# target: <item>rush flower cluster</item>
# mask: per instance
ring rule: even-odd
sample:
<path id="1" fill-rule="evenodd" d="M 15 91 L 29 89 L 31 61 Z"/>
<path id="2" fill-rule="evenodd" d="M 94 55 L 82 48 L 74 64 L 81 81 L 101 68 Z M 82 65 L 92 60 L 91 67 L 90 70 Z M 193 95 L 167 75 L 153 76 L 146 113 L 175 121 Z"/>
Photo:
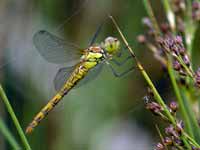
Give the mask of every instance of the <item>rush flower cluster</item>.
<path id="1" fill-rule="evenodd" d="M 183 41 L 181 36 L 170 36 L 162 38 L 159 38 L 158 42 L 163 50 L 164 51 L 169 54 L 173 56 L 173 68 L 177 71 L 178 71 L 180 75 L 184 75 L 184 76 L 188 74 L 187 70 L 191 71 L 191 66 L 190 68 L 191 63 L 188 55 L 184 46 Z M 188 69 L 188 70 L 185 69 L 189 68 Z M 185 65 L 186 67 L 183 66 Z"/>
<path id="2" fill-rule="evenodd" d="M 194 1 L 192 5 L 192 16 L 193 20 L 198 21 L 200 21 L 200 2 L 198 1 Z"/>
<path id="3" fill-rule="evenodd" d="M 186 148 L 183 141 L 182 140 L 181 136 L 182 136 L 184 129 L 184 124 L 182 120 L 178 120 L 176 116 L 176 112 L 178 111 L 178 105 L 175 101 L 171 101 L 169 105 L 168 104 L 168 108 L 170 112 L 176 119 L 176 126 L 175 126 L 172 124 L 171 123 L 164 114 L 164 110 L 162 106 L 156 102 L 152 101 L 153 95 L 148 94 L 150 95 L 146 96 L 145 97 L 146 109 L 150 110 L 152 113 L 153 114 L 161 118 L 162 120 L 167 121 L 168 125 L 165 129 L 165 134 L 162 138 L 161 141 L 156 144 L 155 149 L 156 150 L 165 150 L 167 146 L 167 148 L 175 149 L 178 148 L 186 149 Z M 191 147 L 192 149 L 192 146 Z"/>
<path id="4" fill-rule="evenodd" d="M 138 42 L 143 46 L 144 46 L 151 50 L 155 59 L 158 60 L 163 67 L 165 72 L 168 76 L 171 81 L 172 85 L 176 98 L 175 98 L 179 103 L 173 101 L 168 105 L 156 99 L 160 98 L 155 91 L 155 97 L 151 94 L 145 97 L 146 101 L 146 109 L 150 110 L 154 115 L 160 117 L 163 121 L 167 122 L 167 126 L 164 133 L 159 132 L 161 139 L 161 141 L 156 145 L 155 150 L 178 149 L 187 150 L 185 149 L 200 150 L 200 146 L 194 142 L 197 138 L 192 141 L 188 138 L 184 136 L 187 131 L 189 136 L 195 134 L 190 127 L 193 126 L 198 130 L 198 125 L 195 114 L 192 109 L 193 107 L 193 102 L 199 100 L 199 97 L 197 98 L 200 88 L 200 66 L 195 72 L 194 65 L 194 61 L 192 56 L 192 52 L 195 48 L 194 44 L 197 38 L 196 34 L 200 22 L 200 1 L 195 0 L 191 1 L 183 0 L 171 0 L 168 2 L 163 2 L 165 16 L 167 21 L 163 22 L 157 19 L 151 6 L 151 1 L 145 1 L 145 4 L 150 6 L 146 8 L 149 16 L 142 19 L 142 23 L 145 28 L 145 32 L 137 37 Z M 188 114 L 192 114 L 194 118 L 192 120 Z M 191 107 L 191 108 L 187 110 L 186 107 Z M 181 115 L 177 115 L 178 111 Z M 149 100 L 153 98 L 156 100 Z M 181 119 L 177 117 L 182 117 Z M 180 112 L 179 110 L 180 105 Z"/>

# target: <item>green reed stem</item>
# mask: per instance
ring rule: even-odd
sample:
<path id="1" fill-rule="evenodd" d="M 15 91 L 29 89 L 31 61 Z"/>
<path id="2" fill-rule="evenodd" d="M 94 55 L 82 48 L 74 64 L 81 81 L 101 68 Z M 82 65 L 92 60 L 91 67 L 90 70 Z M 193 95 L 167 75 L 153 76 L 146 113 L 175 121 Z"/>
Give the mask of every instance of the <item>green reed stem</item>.
<path id="1" fill-rule="evenodd" d="M 199 143 L 200 140 L 200 133 L 198 121 L 197 121 L 195 113 L 193 112 L 191 103 L 189 103 L 189 99 L 190 100 L 192 99 L 190 93 L 186 87 L 182 87 L 182 95 L 184 95 L 184 99 L 183 99 L 186 107 L 185 107 L 188 114 L 188 116 L 190 120 L 190 124 L 192 125 L 194 136 Z"/>
<path id="2" fill-rule="evenodd" d="M 171 56 L 168 55 L 168 71 L 172 84 L 174 91 L 178 101 L 181 113 L 183 118 L 185 122 L 186 127 L 186 131 L 188 131 L 189 135 L 193 137 L 194 138 L 193 132 L 189 117 L 187 114 L 185 107 L 184 102 L 182 98 L 181 93 L 178 86 L 175 78 L 175 74 L 172 66 L 172 60 Z"/>
<path id="3" fill-rule="evenodd" d="M 143 0 L 144 5 L 148 14 L 150 18 L 154 28 L 156 31 L 156 36 L 161 35 L 163 34 L 161 33 L 157 22 L 155 17 L 150 3 L 149 0 Z M 167 0 L 163 0 L 163 3 L 166 11 L 169 13 L 169 12 L 173 14 L 172 9 L 170 7 L 169 1 Z M 191 148 L 189 144 L 184 135 L 181 135 L 181 139 L 182 139 L 185 145 L 188 149 L 192 149 Z M 186 68 L 186 70 L 189 74 L 191 76 L 193 75 L 193 71 L 192 73 L 191 69 Z M 174 24 L 175 24 L 175 17 L 174 15 L 174 19 L 172 15 L 172 20 L 169 20 L 169 23 L 171 23 L 171 27 L 174 20 Z M 180 95 L 179 96 L 179 100 L 181 100 L 182 102 L 180 103 L 184 103 L 183 102 Z M 174 25 L 174 30 L 173 31 L 173 27 L 172 30 L 175 34 L 175 26 Z M 172 114 L 166 114 L 168 117 Z M 173 122 L 171 122 L 175 125 L 173 126 L 176 126 Z M 178 89 L 178 86 L 175 88 Z M 184 111 L 184 108 L 181 109 Z M 171 118 L 168 119 L 171 121 Z M 175 120 L 173 117 L 173 116 L 171 117 Z M 195 143 L 192 144 L 194 145 L 197 143 L 193 144 Z M 176 83 L 176 82 L 177 81 L 173 82 Z M 192 139 L 191 136 L 190 139 Z M 187 115 L 186 113 L 185 116 Z M 185 130 L 184 133 L 185 135 Z M 194 139 L 193 141 L 195 142 Z M 197 147 L 199 147 L 198 145 Z M 173 76 L 174 78 L 174 75 Z"/>
<path id="4" fill-rule="evenodd" d="M 0 86 L 0 96 L 4 103 L 7 109 L 7 110 L 11 117 L 16 128 L 19 135 L 24 146 L 26 150 L 31 150 L 31 148 L 22 129 L 17 118 L 11 105 L 1 85 Z"/>
<path id="5" fill-rule="evenodd" d="M 164 102 L 164 101 L 161 97 L 154 85 L 150 78 L 144 69 L 142 65 L 137 58 L 134 53 L 132 49 L 129 45 L 125 37 L 121 31 L 121 30 L 115 20 L 112 16 L 109 16 L 113 23 L 120 35 L 122 39 L 129 51 L 131 55 L 136 62 L 137 64 L 137 68 L 138 66 L 139 70 L 148 84 L 150 88 L 151 88 L 154 95 L 156 101 L 162 106 L 164 110 L 163 110 L 171 123 L 176 127 L 176 121 L 174 117 L 172 116 Z M 183 140 L 185 146 L 189 149 L 191 149 L 189 144 L 186 139 L 186 138 L 183 133 L 183 136 L 182 134 L 181 137 L 182 141 Z M 190 139 L 192 139 L 191 136 Z M 182 132 L 184 133 L 186 132 Z M 188 136 L 189 138 L 189 135 Z"/>
<path id="6" fill-rule="evenodd" d="M 197 68 L 198 66 L 199 65 L 197 60 L 199 59 L 198 56 L 199 56 L 198 53 L 199 49 L 200 35 L 200 22 L 199 22 L 194 26 L 196 26 L 195 29 L 194 33 L 194 37 L 192 41 L 191 52 L 189 53 L 191 53 L 190 57 L 191 61 L 192 65 L 191 63 L 192 68 Z"/>
<path id="7" fill-rule="evenodd" d="M 150 17 L 151 21 L 156 33 L 156 36 L 160 35 L 158 34 L 161 33 L 158 25 L 155 17 L 153 11 L 149 0 L 143 0 L 143 2 L 148 14 Z"/>
<path id="8" fill-rule="evenodd" d="M 165 150 L 168 150 L 168 148 L 166 144 L 164 142 L 164 138 L 157 124 L 155 126 L 160 138 L 161 142 L 164 146 Z"/>
<path id="9" fill-rule="evenodd" d="M 194 73 L 192 69 L 193 68 L 190 68 L 187 66 L 186 65 L 180 56 L 176 56 L 176 58 L 178 61 L 183 67 L 187 73 L 191 78 L 192 79 L 194 80 Z"/>
<path id="10" fill-rule="evenodd" d="M 151 81 L 151 80 L 148 76 L 146 72 L 144 72 L 142 73 L 145 78 L 148 83 L 149 81 L 149 85 L 152 89 L 154 93 L 155 97 L 156 98 L 158 103 L 160 103 L 163 107 L 167 116 L 168 118 L 169 116 L 169 120 L 175 125 L 176 124 L 175 120 L 171 114 L 170 113 L 161 97 L 157 91 L 155 87 Z M 161 35 L 161 31 L 160 30 L 157 22 L 155 17 L 150 3 L 149 0 L 143 0 L 143 3 L 150 18 L 154 28 L 156 31 L 156 36 Z M 142 68 L 143 70 L 143 67 Z"/>
<path id="11" fill-rule="evenodd" d="M 189 103 L 185 104 L 184 104 L 184 100 L 180 93 L 182 93 L 184 94 L 184 98 L 186 98 L 186 93 L 188 93 L 188 91 L 186 90 L 179 90 L 174 74 L 173 67 L 172 69 L 172 64 L 170 65 L 169 63 L 168 68 L 169 76 L 170 76 L 175 93 L 176 96 L 179 103 L 182 115 L 186 123 L 186 129 L 190 135 L 194 138 L 193 128 L 195 128 L 194 131 L 197 131 L 198 134 L 199 132 L 198 128 L 196 128 L 197 124 L 197 122 L 193 115 L 194 115 L 190 107 L 186 107 L 184 106 L 189 106 Z M 191 13 L 192 9 L 191 6 L 191 0 L 187 0 L 187 7 L 188 9 L 186 15 L 186 21 L 189 27 L 191 23 L 191 19 L 190 19 L 192 14 Z M 167 16 L 170 16 L 169 14 L 171 13 L 174 15 L 170 6 L 169 0 L 163 0 L 163 4 L 165 8 L 165 13 L 166 11 Z M 188 68 L 179 56 L 178 58 L 177 58 L 182 65 L 185 69 L 186 71 L 190 76 L 193 80 L 193 75 L 194 73 L 192 69 Z M 172 22 L 171 25 L 173 22 L 173 20 L 171 21 L 170 22 L 170 18 L 168 17 L 169 23 Z M 174 34 L 175 32 L 175 30 L 171 30 L 173 31 Z M 191 52 L 189 49 L 189 53 Z M 170 59 L 169 56 L 168 59 Z M 172 60 L 169 61 L 172 62 Z M 187 100 L 185 101 L 186 103 L 187 101 Z M 175 19 L 174 17 L 172 18 Z M 190 53 L 189 55 L 191 56 Z"/>
<path id="12" fill-rule="evenodd" d="M 171 28 L 173 33 L 177 32 L 175 31 L 176 29 L 175 16 L 170 5 L 170 4 L 169 0 L 162 0 L 163 5 L 165 10 L 166 15 Z"/>
<path id="13" fill-rule="evenodd" d="M 163 100 L 158 92 L 150 78 L 144 69 L 142 65 L 137 58 L 134 53 L 132 49 L 129 45 L 126 39 L 120 29 L 118 25 L 112 16 L 110 16 L 111 19 L 119 33 L 122 39 L 132 56 L 135 60 L 139 69 L 139 70 L 142 74 L 154 94 L 155 98 L 160 105 L 161 103 L 161 105 L 164 109 L 164 111 L 166 115 L 170 121 L 171 122 L 175 125 L 176 125 L 175 119 L 174 118 L 169 111 Z"/>
<path id="14" fill-rule="evenodd" d="M 187 49 L 189 55 L 192 60 L 192 43 L 194 36 L 195 26 L 192 19 L 192 1 L 190 0 L 186 0 L 186 4 L 187 8 L 185 14 L 185 34 Z"/>
<path id="15" fill-rule="evenodd" d="M 200 148 L 200 145 L 192 138 L 186 133 L 185 132 L 183 133 L 184 137 L 185 137 L 190 141 L 192 145 L 197 146 L 195 147 Z"/>
<path id="16" fill-rule="evenodd" d="M 0 119 L 0 131 L 5 138 L 12 147 L 14 150 L 20 150 L 20 147 L 16 140 L 11 133 L 1 118 Z"/>

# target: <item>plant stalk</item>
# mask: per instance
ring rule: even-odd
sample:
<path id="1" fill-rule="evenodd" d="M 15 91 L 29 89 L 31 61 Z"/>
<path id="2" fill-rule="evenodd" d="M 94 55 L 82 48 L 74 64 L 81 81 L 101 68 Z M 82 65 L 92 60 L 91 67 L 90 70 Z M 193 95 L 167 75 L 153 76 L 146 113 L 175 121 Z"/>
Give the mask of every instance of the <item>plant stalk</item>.
<path id="1" fill-rule="evenodd" d="M 24 146 L 26 150 L 31 150 L 31 148 L 22 129 L 18 120 L 10 103 L 1 85 L 0 86 L 0 96 L 4 103 L 7 109 L 7 110 L 11 117 L 16 128 L 19 135 Z"/>
<path id="2" fill-rule="evenodd" d="M 179 104 L 181 113 L 184 120 L 186 124 L 186 130 L 188 131 L 189 135 L 193 137 L 194 139 L 194 136 L 192 128 L 189 117 L 187 114 L 183 100 L 181 96 L 181 94 L 175 78 L 175 76 L 172 66 L 172 60 L 170 56 L 168 54 L 168 71 L 172 84 L 173 88 Z"/>
<path id="3" fill-rule="evenodd" d="M 137 58 L 134 53 L 132 49 L 129 45 L 125 37 L 121 31 L 121 30 L 115 20 L 112 16 L 109 16 L 113 23 L 120 35 L 122 39 L 129 51 L 133 58 L 136 62 L 140 72 L 141 72 L 144 78 L 148 84 L 154 94 L 155 100 L 162 106 L 164 110 L 163 110 L 171 123 L 176 127 L 176 121 L 174 117 L 172 116 L 164 102 L 154 85 L 150 78 L 144 69 L 142 65 Z M 181 139 L 182 139 L 185 145 L 188 149 L 192 149 L 191 148 L 189 144 L 186 139 L 185 134 L 185 132 L 182 133 L 184 133 L 182 136 L 181 134 Z M 189 138 L 192 139 L 188 134 L 188 136 Z M 196 145 L 196 142 L 194 140 L 192 141 L 195 142 Z M 196 146 L 199 147 L 200 147 L 200 146 Z"/>
<path id="4" fill-rule="evenodd" d="M 20 147 L 16 140 L 13 136 L 10 131 L 1 118 L 0 119 L 0 131 L 5 138 L 12 147 L 12 148 L 16 150 L 20 150 Z"/>

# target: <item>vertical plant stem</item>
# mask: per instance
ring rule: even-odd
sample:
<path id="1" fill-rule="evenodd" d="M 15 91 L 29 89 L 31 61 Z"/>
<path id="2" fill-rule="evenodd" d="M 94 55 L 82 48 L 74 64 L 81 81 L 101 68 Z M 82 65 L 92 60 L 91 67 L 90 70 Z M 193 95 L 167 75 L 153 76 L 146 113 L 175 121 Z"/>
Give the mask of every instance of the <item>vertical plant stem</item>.
<path id="1" fill-rule="evenodd" d="M 24 146 L 26 150 L 31 150 L 31 148 L 22 129 L 16 116 L 8 99 L 1 85 L 0 86 L 0 96 L 4 103 L 7 109 L 7 110 L 11 117 L 16 128 L 19 135 Z"/>
<path id="2" fill-rule="evenodd" d="M 188 114 L 190 120 L 190 124 L 192 125 L 194 136 L 197 142 L 198 141 L 199 143 L 200 139 L 200 133 L 198 121 L 197 122 L 196 116 L 193 111 L 192 109 L 192 105 L 189 100 L 191 100 L 192 99 L 190 93 L 186 87 L 182 87 L 182 95 L 184 95 L 184 99 L 183 99 L 186 107 L 185 107 Z"/>
<path id="3" fill-rule="evenodd" d="M 153 24 L 154 28 L 156 31 L 156 36 L 162 34 L 159 29 L 159 27 L 156 20 L 155 16 L 154 16 L 152 8 L 150 3 L 149 0 L 143 0 L 144 5 L 149 16 Z M 175 34 L 175 17 L 173 13 L 168 0 L 164 0 L 162 1 L 165 8 L 170 25 L 172 28 L 172 30 Z M 173 87 L 174 86 L 176 90 L 175 93 L 177 97 L 177 98 L 180 102 L 181 99 L 182 102 L 181 106 L 185 106 L 183 105 L 182 105 L 183 103 L 182 98 L 180 93 L 178 93 L 178 89 L 179 90 L 175 80 L 175 77 L 174 80 L 171 78 L 173 85 L 174 83 Z M 182 107 L 182 112 L 184 113 L 183 116 L 186 117 L 186 120 L 189 130 L 188 130 L 190 134 L 192 135 L 194 135 L 190 133 L 193 133 L 191 129 L 192 129 L 190 122 L 191 121 L 187 118 L 189 117 L 185 111 L 184 107 Z M 187 143 L 186 136 L 185 138 L 183 134 L 182 136 L 182 139 L 184 143 L 188 149 L 191 149 L 188 142 Z M 172 73 L 172 77 L 174 77 L 174 75 Z M 192 76 L 193 74 L 191 73 L 190 75 Z M 187 20 L 188 22 L 191 20 Z M 189 37 L 187 38 L 190 38 L 190 34 Z M 190 26 L 192 25 L 190 24 L 189 24 Z M 169 70 L 168 70 L 169 72 L 171 71 Z"/>
<path id="4" fill-rule="evenodd" d="M 156 100 L 164 109 L 164 111 L 166 115 L 170 121 L 171 123 L 175 125 L 176 123 L 175 119 L 173 117 L 169 111 L 163 100 L 158 92 L 150 78 L 144 69 L 140 62 L 137 62 L 137 65 L 140 71 L 145 79 L 149 86 L 152 90 L 154 94 Z"/>
<path id="5" fill-rule="evenodd" d="M 162 134 L 157 124 L 155 126 L 158 133 L 160 137 L 162 145 L 163 144 L 165 148 L 165 150 L 169 150 L 168 149 L 165 143 L 164 144 L 164 139 Z"/>
<path id="6" fill-rule="evenodd" d="M 163 100 L 158 92 L 150 78 L 144 69 L 142 65 L 137 58 L 134 53 L 132 49 L 129 45 L 120 29 L 118 25 L 112 16 L 110 16 L 111 19 L 117 29 L 119 33 L 122 38 L 122 39 L 132 56 L 135 60 L 139 69 L 139 70 L 142 74 L 149 86 L 152 90 L 154 94 L 155 98 L 160 105 L 161 103 L 161 105 L 164 109 L 164 111 L 166 115 L 170 121 L 171 122 L 175 125 L 176 123 L 174 118 L 169 111 Z"/>
<path id="7" fill-rule="evenodd" d="M 191 52 L 189 53 L 191 53 L 190 57 L 192 65 L 191 63 L 191 66 L 193 68 L 197 68 L 198 63 L 197 59 L 198 61 L 198 56 L 199 56 L 197 52 L 199 51 L 200 34 L 200 22 L 199 22 L 194 26 L 196 26 L 195 29 L 194 34 L 193 32 L 194 36 L 194 37 L 192 41 Z"/>
<path id="8" fill-rule="evenodd" d="M 20 149 L 19 145 L 9 130 L 1 118 L 0 119 L 0 131 L 5 138 L 12 147 L 14 150 L 19 150 Z"/>
<path id="9" fill-rule="evenodd" d="M 174 72 L 172 66 L 172 60 L 170 56 L 168 54 L 168 71 L 172 84 L 173 88 L 179 104 L 181 113 L 183 118 L 185 122 L 186 127 L 186 131 L 188 131 L 189 135 L 193 137 L 194 139 L 194 136 L 192 128 L 189 117 L 187 114 L 183 99 L 182 99 L 180 91 L 176 81 Z"/>
<path id="10" fill-rule="evenodd" d="M 192 1 L 190 0 L 186 0 L 187 9 L 185 15 L 185 25 L 186 23 L 185 31 L 186 45 L 187 45 L 188 53 L 191 59 L 192 59 L 192 42 L 194 37 L 195 25 L 193 23 L 192 18 L 191 20 L 192 16 Z"/>
<path id="11" fill-rule="evenodd" d="M 183 134 L 192 144 L 193 145 L 197 147 L 198 148 L 200 148 L 200 145 L 192 138 L 186 133 L 184 132 Z"/>
<path id="12" fill-rule="evenodd" d="M 176 127 L 176 123 L 175 119 L 171 114 L 168 109 L 160 95 L 154 85 L 150 78 L 144 69 L 142 65 L 137 58 L 134 53 L 132 49 L 129 45 L 125 37 L 121 31 L 118 25 L 115 20 L 112 16 L 109 16 L 113 23 L 120 35 L 122 39 L 132 56 L 135 60 L 137 64 L 137 66 L 139 69 L 139 70 L 142 74 L 144 78 L 148 84 L 150 88 L 151 88 L 153 93 L 154 93 L 155 99 L 163 108 L 166 116 L 167 116 L 170 122 Z M 185 146 L 186 146 L 188 150 L 192 149 L 191 148 L 189 144 L 184 135 L 185 134 L 181 135 L 181 139 L 182 139 Z M 189 134 L 188 137 L 190 137 Z"/>
<path id="13" fill-rule="evenodd" d="M 191 78 L 193 81 L 194 79 L 194 74 L 195 74 L 192 69 L 193 68 L 189 68 L 184 62 L 183 59 L 179 56 L 177 57 L 175 57 L 178 61 L 183 67 L 187 73 Z"/>
<path id="14" fill-rule="evenodd" d="M 160 30 L 160 29 L 157 22 L 155 17 L 150 3 L 149 0 L 143 0 L 143 2 L 148 14 L 149 15 L 154 28 L 155 29 L 155 33 L 156 37 L 161 33 Z"/>
<path id="15" fill-rule="evenodd" d="M 163 5 L 165 10 L 165 12 L 167 16 L 167 18 L 173 33 L 175 33 L 176 28 L 175 17 L 175 16 L 170 5 L 170 4 L 169 0 L 162 0 Z"/>

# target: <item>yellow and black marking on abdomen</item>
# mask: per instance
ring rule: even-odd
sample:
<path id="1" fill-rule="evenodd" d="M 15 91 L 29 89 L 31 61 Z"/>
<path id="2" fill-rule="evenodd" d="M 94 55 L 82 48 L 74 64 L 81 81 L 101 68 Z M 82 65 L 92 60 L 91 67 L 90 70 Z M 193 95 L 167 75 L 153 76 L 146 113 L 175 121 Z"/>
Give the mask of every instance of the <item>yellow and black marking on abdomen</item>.
<path id="1" fill-rule="evenodd" d="M 28 126 L 26 129 L 26 133 L 31 133 L 35 127 L 39 124 L 41 120 L 45 118 L 50 111 L 55 107 L 68 92 L 86 75 L 89 69 L 89 68 L 85 66 L 87 64 L 81 63 L 80 63 L 72 73 L 71 75 L 61 90 L 49 101 L 47 105 L 43 107 L 41 111 L 35 116 L 33 120 Z"/>

